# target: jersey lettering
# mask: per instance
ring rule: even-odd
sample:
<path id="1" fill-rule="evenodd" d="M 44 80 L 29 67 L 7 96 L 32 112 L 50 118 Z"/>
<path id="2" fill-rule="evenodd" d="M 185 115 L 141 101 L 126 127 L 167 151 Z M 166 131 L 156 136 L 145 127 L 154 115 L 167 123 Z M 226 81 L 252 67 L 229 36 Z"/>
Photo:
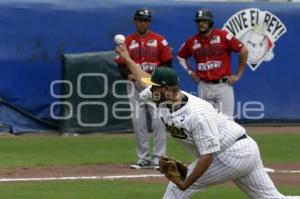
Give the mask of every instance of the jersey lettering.
<path id="1" fill-rule="evenodd" d="M 210 40 L 210 44 L 219 44 L 221 41 L 220 36 L 215 36 Z"/>
<path id="2" fill-rule="evenodd" d="M 194 50 L 199 49 L 201 46 L 201 44 L 196 40 L 194 40 L 192 48 Z"/>
<path id="3" fill-rule="evenodd" d="M 157 44 L 157 40 L 150 40 L 147 42 L 147 46 L 157 47 L 158 43 Z"/>
<path id="4" fill-rule="evenodd" d="M 138 48 L 139 47 L 139 43 L 137 41 L 133 40 L 129 46 L 130 51 L 131 50 L 135 48 Z"/>
<path id="5" fill-rule="evenodd" d="M 168 46 L 168 43 L 166 39 L 165 38 L 162 42 L 163 46 Z"/>
<path id="6" fill-rule="evenodd" d="M 217 141 L 213 138 L 207 138 L 205 141 L 208 149 L 210 149 L 218 146 Z"/>
<path id="7" fill-rule="evenodd" d="M 187 137 L 187 135 L 185 133 L 183 128 L 182 127 L 178 127 L 174 125 L 174 123 L 171 124 L 173 125 L 169 125 L 169 124 L 165 122 L 163 118 L 161 118 L 162 121 L 166 128 L 166 131 L 170 133 L 172 137 L 178 138 L 181 139 L 186 139 Z"/>
<path id="8" fill-rule="evenodd" d="M 151 73 L 157 66 L 158 65 L 154 63 L 150 63 L 144 62 L 146 63 L 142 63 L 141 66 L 142 70 L 144 70 L 146 72 Z"/>
<path id="9" fill-rule="evenodd" d="M 222 67 L 221 66 L 221 61 L 209 61 L 206 63 L 199 63 L 198 66 L 198 70 L 201 71 L 206 71 L 218 68 Z"/>

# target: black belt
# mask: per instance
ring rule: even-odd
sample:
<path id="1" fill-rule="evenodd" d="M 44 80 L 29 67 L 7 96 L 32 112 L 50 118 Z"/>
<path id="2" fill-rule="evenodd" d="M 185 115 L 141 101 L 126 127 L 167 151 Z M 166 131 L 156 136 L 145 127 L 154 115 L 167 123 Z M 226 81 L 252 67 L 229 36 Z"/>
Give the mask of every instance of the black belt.
<path id="1" fill-rule="evenodd" d="M 248 135 L 244 134 L 243 135 L 238 138 L 237 138 L 236 142 L 243 139 L 247 138 L 247 136 Z"/>
<path id="2" fill-rule="evenodd" d="M 212 80 L 206 81 L 204 82 L 209 83 L 216 84 L 223 83 L 227 82 L 228 78 L 229 77 L 224 77 L 218 80 Z"/>

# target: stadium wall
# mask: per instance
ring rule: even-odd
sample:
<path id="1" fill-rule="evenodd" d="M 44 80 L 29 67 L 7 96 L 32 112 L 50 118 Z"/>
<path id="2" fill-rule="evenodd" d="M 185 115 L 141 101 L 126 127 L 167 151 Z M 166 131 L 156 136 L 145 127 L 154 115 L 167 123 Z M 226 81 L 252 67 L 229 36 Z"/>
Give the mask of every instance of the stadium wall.
<path id="1" fill-rule="evenodd" d="M 51 127 L 58 130 L 59 120 L 53 119 L 53 115 L 61 115 L 61 106 L 52 106 L 61 92 L 61 85 L 57 84 L 51 87 L 53 81 L 62 79 L 61 74 L 61 55 L 67 53 L 95 52 L 113 50 L 114 46 L 112 39 L 115 34 L 121 33 L 126 35 L 134 31 L 132 16 L 136 8 L 147 7 L 152 11 L 153 15 L 152 29 L 166 36 L 175 54 L 184 40 L 197 31 L 193 19 L 196 10 L 200 8 L 207 8 L 212 10 L 215 16 L 215 26 L 221 28 L 227 23 L 232 32 L 242 37 L 249 31 L 245 26 L 250 24 L 254 24 L 255 16 L 265 16 L 260 18 L 266 21 L 267 27 L 256 27 L 255 32 L 268 37 L 268 43 L 265 60 L 260 60 L 248 67 L 240 81 L 235 85 L 236 99 L 236 118 L 250 122 L 273 121 L 300 122 L 300 93 L 298 87 L 300 81 L 298 77 L 300 58 L 297 54 L 300 50 L 298 34 L 300 30 L 300 5 L 296 3 L 273 3 L 263 2 L 247 3 L 175 1 L 143 1 L 142 3 L 134 1 L 107 1 L 93 0 L 81 1 L 77 0 L 71 1 L 7 1 L 1 0 L 0 5 L 0 63 L 1 67 L 0 78 L 0 103 L 4 106 L 11 105 L 17 109 L 8 108 L 4 110 L 12 110 L 9 118 L 2 114 L 0 118 L 2 123 L 18 126 L 14 132 L 20 132 L 34 129 L 36 122 L 40 123 L 37 129 L 49 130 L 49 122 Z M 196 93 L 196 86 L 175 60 L 174 66 L 181 74 L 181 87 L 190 92 Z M 17 122 L 20 117 L 29 118 L 26 126 Z M 25 114 L 13 114 L 16 109 Z M 234 55 L 234 66 L 238 61 Z M 33 120 L 29 115 L 34 117 L 38 120 Z"/>

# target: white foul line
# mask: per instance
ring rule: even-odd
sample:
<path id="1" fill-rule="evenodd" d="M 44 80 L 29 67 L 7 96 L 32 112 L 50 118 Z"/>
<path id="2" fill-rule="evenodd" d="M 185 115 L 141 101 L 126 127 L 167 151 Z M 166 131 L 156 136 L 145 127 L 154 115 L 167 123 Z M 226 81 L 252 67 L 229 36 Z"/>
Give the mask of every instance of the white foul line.
<path id="1" fill-rule="evenodd" d="M 275 170 L 271 168 L 265 168 L 267 167 L 264 168 L 266 172 L 271 173 L 282 173 L 289 174 L 290 173 L 291 174 L 300 173 L 300 170 Z"/>
<path id="2" fill-rule="evenodd" d="M 300 170 L 277 170 L 276 173 L 292 173 L 290 174 L 300 173 Z"/>
<path id="3" fill-rule="evenodd" d="M 30 178 L 0 178 L 0 182 L 11 182 L 30 181 L 49 181 L 68 180 L 105 180 L 124 179 L 140 178 L 157 177 L 162 177 L 165 175 L 159 174 L 144 174 L 140 175 L 122 175 L 102 176 L 91 176 L 65 177 L 50 177 Z M 293 174 L 298 173 L 300 174 L 300 170 L 276 170 L 269 168 L 265 168 L 265 170 L 269 173 L 285 173 L 285 174 L 289 173 Z"/>
<path id="4" fill-rule="evenodd" d="M 127 175 L 109 176 L 87 176 L 69 177 L 50 177 L 32 178 L 0 178 L 0 182 L 10 182 L 29 181 L 47 181 L 66 180 L 105 180 L 123 179 L 138 178 L 157 177 L 162 177 L 165 175 L 159 174 L 150 174 L 146 175 Z"/>

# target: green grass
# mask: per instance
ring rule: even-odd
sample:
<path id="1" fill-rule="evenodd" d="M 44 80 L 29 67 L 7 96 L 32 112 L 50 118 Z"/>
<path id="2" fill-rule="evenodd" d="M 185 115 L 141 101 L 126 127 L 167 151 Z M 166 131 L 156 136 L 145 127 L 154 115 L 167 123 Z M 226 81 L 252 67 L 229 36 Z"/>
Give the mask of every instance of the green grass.
<path id="1" fill-rule="evenodd" d="M 0 184 L 0 188 L 1 198 L 10 199 L 84 199 L 133 199 L 137 198 L 150 199 L 155 199 L 162 198 L 166 187 L 166 183 L 152 183 L 129 181 L 61 181 L 57 182 L 50 182 L 18 183 L 10 183 Z M 192 199 L 210 198 L 219 199 L 248 199 L 237 187 L 229 184 L 208 188 L 206 191 L 195 194 Z M 295 187 L 293 188 L 281 188 L 282 193 L 287 193 L 290 195 L 300 195 L 300 189 Z"/>
<path id="2" fill-rule="evenodd" d="M 255 134 L 250 136 L 257 142 L 260 149 L 261 155 L 264 163 L 300 163 L 300 134 Z M 182 146 L 177 144 L 175 140 L 169 137 L 168 142 L 168 148 L 167 154 L 170 156 L 175 157 L 185 162 L 191 162 L 193 159 Z"/>
<path id="3" fill-rule="evenodd" d="M 99 135 L 95 136 L 62 137 L 56 136 L 24 136 L 0 137 L 0 168 L 17 167 L 21 167 L 61 165 L 83 165 L 108 164 L 128 164 L 136 161 L 135 144 L 135 140 L 133 135 Z M 85 181 L 26 182 L 4 183 L 0 183 L 0 192 L 1 198 L 10 199 L 80 199 L 84 198 L 89 199 L 133 199 L 137 198 L 150 199 L 161 198 L 166 188 L 166 183 L 154 183 L 135 181 L 118 180 L 113 181 L 109 180 L 103 181 L 97 180 Z M 261 135 L 255 134 L 252 136 L 259 144 L 263 159 L 265 163 L 300 163 L 300 147 L 299 145 L 300 135 L 291 134 L 285 135 Z M 209 198 L 220 199 L 246 199 L 247 197 L 239 190 L 234 186 L 230 184 L 226 184 L 210 188 L 207 191 L 196 194 L 193 199 Z M 186 151 L 171 138 L 168 138 L 168 154 L 188 163 L 193 159 Z M 281 191 L 289 195 L 300 195 L 300 191 L 299 187 L 280 187 Z"/>
<path id="4" fill-rule="evenodd" d="M 134 138 L 126 136 L 122 137 L 98 136 L 61 137 L 57 136 L 40 136 L 35 137 L 6 137 L 0 139 L 0 167 L 12 167 L 25 166 L 27 167 L 40 165 L 78 165 L 95 164 L 118 163 L 127 163 L 135 161 L 135 145 Z"/>
<path id="5" fill-rule="evenodd" d="M 160 184 L 152 184 L 137 182 L 111 181 L 67 181 L 63 182 L 52 182 L 18 183 L 0 184 L 0 188 L 1 198 L 12 199 L 79 199 L 107 199 L 116 198 L 120 199 L 139 198 L 160 198 L 163 193 L 164 189 L 164 185 Z"/>
<path id="6" fill-rule="evenodd" d="M 278 134 L 274 135 L 270 134 L 258 135 L 259 134 L 253 135 L 251 135 L 256 141 L 258 143 L 263 161 L 267 163 L 300 163 L 300 144 L 299 146 L 300 138 L 300 134 L 286 134 L 282 133 L 284 134 Z"/>
<path id="7" fill-rule="evenodd" d="M 61 137 L 57 136 L 41 136 L 31 137 L 26 136 L 0 137 L 0 168 L 15 167 L 28 167 L 35 166 L 58 165 L 79 165 L 112 164 L 117 164 L 121 163 L 126 164 L 132 163 L 136 161 L 135 142 L 134 136 L 110 135 L 96 136 Z M 291 163 L 300 162 L 300 147 L 299 143 L 300 139 L 300 135 L 291 134 L 287 135 L 253 135 L 254 139 L 258 142 L 261 150 L 263 161 L 266 163 Z M 179 159 L 186 162 L 190 162 L 193 158 L 179 145 L 172 138 L 168 138 L 168 155 Z"/>

